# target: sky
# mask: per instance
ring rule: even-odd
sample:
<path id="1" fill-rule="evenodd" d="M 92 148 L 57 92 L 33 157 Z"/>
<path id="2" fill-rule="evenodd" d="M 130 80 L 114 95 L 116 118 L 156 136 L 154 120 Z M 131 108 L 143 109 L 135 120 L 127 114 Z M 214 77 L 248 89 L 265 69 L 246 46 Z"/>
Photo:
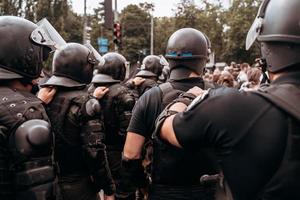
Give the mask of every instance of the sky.
<path id="1" fill-rule="evenodd" d="M 173 12 L 172 9 L 174 9 L 176 5 L 176 4 L 180 2 L 180 0 L 117 0 L 117 6 L 119 13 L 125 7 L 130 4 L 137 4 L 145 2 L 152 3 L 154 3 L 155 7 L 154 14 L 155 17 L 159 17 L 168 16 L 168 17 L 173 16 Z M 69 0 L 72 4 L 73 10 L 81 15 L 84 11 L 84 0 Z M 87 2 L 87 10 L 88 14 L 93 12 L 93 8 L 97 7 L 97 6 L 101 0 L 86 0 Z M 224 5 L 227 6 L 229 0 L 221 0 L 224 1 Z M 202 1 L 200 0 L 195 0 L 196 3 Z M 115 0 L 113 0 L 114 3 Z"/>

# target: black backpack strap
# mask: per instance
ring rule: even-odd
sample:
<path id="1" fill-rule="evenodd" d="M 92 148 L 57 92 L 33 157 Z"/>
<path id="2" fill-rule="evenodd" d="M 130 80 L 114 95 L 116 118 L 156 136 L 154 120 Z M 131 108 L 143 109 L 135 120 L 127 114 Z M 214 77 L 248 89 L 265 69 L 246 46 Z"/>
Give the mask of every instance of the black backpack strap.
<path id="1" fill-rule="evenodd" d="M 279 85 L 265 85 L 261 87 L 258 91 L 253 91 L 254 93 L 259 95 L 263 97 L 272 103 L 292 116 L 299 121 L 300 121 L 300 90 L 299 86 L 294 85 L 290 84 L 283 84 Z"/>
<path id="2" fill-rule="evenodd" d="M 289 159 L 291 160 L 295 160 L 300 161 L 300 126 L 299 121 L 294 120 L 296 119 L 291 119 L 290 117 L 289 132 L 289 134 L 291 139 L 290 140 L 290 150 Z"/>
<path id="3" fill-rule="evenodd" d="M 170 82 L 166 82 L 166 83 L 161 84 L 158 86 L 162 92 L 163 96 L 162 94 L 163 97 L 167 95 L 166 94 L 172 91 L 173 89 L 173 87 Z"/>
<path id="4" fill-rule="evenodd" d="M 164 83 L 160 85 L 159 86 L 159 87 L 162 92 L 162 107 L 163 109 L 175 99 L 182 93 L 185 92 L 174 88 L 173 88 L 172 84 L 169 82 L 165 82 L 167 83 Z"/>

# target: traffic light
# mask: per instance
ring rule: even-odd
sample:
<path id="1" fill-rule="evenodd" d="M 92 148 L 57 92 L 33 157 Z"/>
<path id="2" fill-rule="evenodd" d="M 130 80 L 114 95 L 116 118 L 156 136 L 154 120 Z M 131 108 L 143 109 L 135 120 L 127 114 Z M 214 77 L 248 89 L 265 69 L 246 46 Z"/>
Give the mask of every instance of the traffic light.
<path id="1" fill-rule="evenodd" d="M 121 44 L 122 35 L 121 24 L 119 23 L 114 23 L 114 40 L 113 40 L 116 45 L 120 46 Z"/>
<path id="2" fill-rule="evenodd" d="M 104 26 L 109 29 L 112 29 L 113 24 L 114 20 L 114 14 L 112 10 L 112 0 L 103 0 L 99 3 L 103 6 L 98 9 L 100 9 L 99 13 L 104 19 Z"/>

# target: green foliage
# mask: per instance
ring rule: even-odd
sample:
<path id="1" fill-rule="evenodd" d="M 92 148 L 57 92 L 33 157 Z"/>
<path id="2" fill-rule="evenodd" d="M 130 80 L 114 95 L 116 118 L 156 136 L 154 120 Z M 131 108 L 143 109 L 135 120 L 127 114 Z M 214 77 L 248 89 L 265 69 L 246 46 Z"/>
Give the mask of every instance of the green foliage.
<path id="1" fill-rule="evenodd" d="M 166 36 L 166 34 L 170 34 L 170 30 L 174 31 L 186 27 L 191 27 L 199 30 L 206 34 L 210 38 L 212 45 L 212 49 L 215 54 L 216 61 L 222 61 L 229 62 L 233 60 L 239 62 L 253 62 L 254 58 L 259 56 L 258 48 L 253 48 L 249 51 L 245 51 L 245 42 L 247 33 L 256 15 L 259 6 L 262 0 L 234 0 L 232 7 L 226 10 L 223 7 L 220 0 L 214 3 L 207 0 L 202 1 L 201 6 L 196 6 L 193 0 L 182 0 L 177 6 L 175 10 L 175 18 L 170 19 L 175 25 L 175 30 L 170 21 L 168 24 L 168 28 L 163 29 L 159 28 L 160 32 L 159 35 Z M 165 39 L 159 38 L 160 42 L 165 44 Z M 165 23 L 165 21 L 161 20 L 157 22 L 159 23 Z M 161 27 L 161 24 L 157 24 L 155 25 Z"/>
<path id="2" fill-rule="evenodd" d="M 0 5 L 1 6 L 0 9 L 0 15 L 10 15 L 19 16 L 21 15 L 22 1 L 23 0 L 1 0 Z"/>
<path id="3" fill-rule="evenodd" d="M 225 44 L 222 55 L 223 60 L 229 61 L 233 60 L 239 62 L 247 62 L 251 63 L 255 58 L 259 56 L 259 49 L 254 47 L 247 51 L 245 49 L 245 44 L 247 33 L 252 24 L 253 21 L 257 13 L 258 7 L 261 1 L 262 0 L 235 0 L 229 10 L 224 13 L 224 15 L 226 20 L 225 23 L 230 28 L 226 31 L 224 41 L 225 39 Z"/>
<path id="4" fill-rule="evenodd" d="M 164 55 L 165 53 L 166 48 L 168 39 L 172 33 L 176 30 L 174 20 L 174 18 L 164 17 L 160 18 L 155 18 L 154 25 L 155 23 L 154 30 L 154 54 L 159 55 Z"/>
<path id="5" fill-rule="evenodd" d="M 208 1 L 203 1 L 201 7 L 196 7 L 193 1 L 189 0 L 182 0 L 182 2 L 178 5 L 175 16 L 177 16 L 175 19 L 176 29 L 187 27 L 191 27 L 197 29 L 201 31 L 209 37 L 212 44 L 212 49 L 215 53 L 217 61 L 218 59 L 219 61 L 224 41 L 220 39 L 224 37 L 223 29 L 223 25 L 224 21 L 222 13 L 223 11 L 220 2 L 216 4 L 209 3 Z"/>
<path id="6" fill-rule="evenodd" d="M 197 24 L 199 24 L 198 19 L 198 12 L 199 10 L 197 9 L 195 4 L 193 0 L 182 0 L 177 6 L 177 7 L 175 11 L 175 26 L 178 30 L 179 28 L 192 27 L 196 27 Z"/>
<path id="7" fill-rule="evenodd" d="M 145 56 L 145 55 L 140 52 L 149 52 L 150 46 L 150 29 L 151 31 L 150 22 L 151 22 L 150 9 L 153 7 L 148 4 L 141 4 L 140 6 L 134 5 L 130 5 L 123 9 L 120 18 L 121 23 L 122 27 L 122 49 L 121 51 L 128 60 L 134 63 L 140 59 Z"/>
<path id="8" fill-rule="evenodd" d="M 234 0 L 232 5 L 229 9 L 225 9 L 221 4 L 222 0 L 215 0 L 213 4 L 211 0 L 203 0 L 200 5 L 196 5 L 194 0 L 182 0 L 176 6 L 174 10 L 174 17 L 166 17 L 154 18 L 154 54 L 165 54 L 166 45 L 169 37 L 172 33 L 180 28 L 187 27 L 191 27 L 200 30 L 210 38 L 212 45 L 212 49 L 215 53 L 216 61 L 223 61 L 228 62 L 232 61 L 241 62 L 252 62 L 259 54 L 259 48 L 253 48 L 248 51 L 245 50 L 245 39 L 248 31 L 256 15 L 261 0 Z M 0 5 L 0 15 L 10 15 L 23 16 L 28 19 L 36 22 L 45 17 L 49 20 L 63 37 L 69 42 L 82 42 L 82 33 L 83 21 L 82 16 L 78 15 L 72 11 L 72 7 L 68 4 L 68 0 L 1 0 Z M 142 3 L 138 5 L 129 5 L 121 11 L 119 20 L 122 26 L 122 47 L 120 51 L 127 59 L 133 63 L 142 59 L 145 55 L 150 53 L 150 31 L 151 13 L 155 7 L 152 3 Z M 92 45 L 97 48 L 97 37 L 105 37 L 109 39 L 109 50 L 113 51 L 114 47 L 113 40 L 113 31 L 105 28 L 100 23 L 101 19 L 99 7 L 94 10 L 94 14 L 88 16 L 88 24 L 92 29 L 90 33 Z"/>
<path id="9" fill-rule="evenodd" d="M 68 0 L 7 0 L 1 0 L 0 6 L 1 4 L 0 15 L 9 15 L 22 16 L 31 21 L 36 22 L 46 17 L 53 25 L 66 41 L 82 42 L 82 17 L 77 15 L 71 10 L 71 6 L 68 4 Z"/>
<path id="10" fill-rule="evenodd" d="M 98 49 L 99 47 L 97 43 L 97 39 L 100 37 L 103 37 L 108 39 L 109 43 L 108 51 L 114 51 L 113 35 L 113 31 L 111 29 L 107 29 L 101 22 L 104 18 L 104 16 L 102 16 L 100 12 L 101 10 L 101 5 L 100 2 L 98 7 L 94 9 L 94 14 L 89 16 L 88 19 L 89 25 L 91 28 L 90 36 L 91 40 L 91 45 Z"/>

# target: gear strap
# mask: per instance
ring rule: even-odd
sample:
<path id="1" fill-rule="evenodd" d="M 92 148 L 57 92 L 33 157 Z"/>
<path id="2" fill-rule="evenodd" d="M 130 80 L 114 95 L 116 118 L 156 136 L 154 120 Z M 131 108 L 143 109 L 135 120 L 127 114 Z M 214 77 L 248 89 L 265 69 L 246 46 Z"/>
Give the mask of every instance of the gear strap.
<path id="1" fill-rule="evenodd" d="M 166 94 L 173 90 L 173 87 L 170 82 L 166 82 L 166 83 L 161 84 L 158 86 L 162 92 L 163 96 L 163 97 L 167 95 Z"/>
<path id="2" fill-rule="evenodd" d="M 270 102 L 278 107 L 289 115 L 289 120 L 288 118 L 289 123 L 287 141 L 286 140 L 287 146 L 283 158 L 281 162 L 280 166 L 277 171 L 269 182 L 270 184 L 275 178 L 275 180 L 282 175 L 285 166 L 289 165 L 300 160 L 300 134 L 299 130 L 300 114 L 300 103 L 299 99 L 300 95 L 300 87 L 292 84 L 270 85 L 265 84 L 257 91 L 253 91 L 254 93 L 259 95 L 266 99 Z M 263 191 L 260 195 L 263 195 Z"/>
<path id="3" fill-rule="evenodd" d="M 263 97 L 272 103 L 292 116 L 299 121 L 300 121 L 300 100 L 299 102 L 300 96 L 300 87 L 292 84 L 271 85 L 262 85 L 262 87 L 257 91 L 252 91 L 256 94 Z"/>

